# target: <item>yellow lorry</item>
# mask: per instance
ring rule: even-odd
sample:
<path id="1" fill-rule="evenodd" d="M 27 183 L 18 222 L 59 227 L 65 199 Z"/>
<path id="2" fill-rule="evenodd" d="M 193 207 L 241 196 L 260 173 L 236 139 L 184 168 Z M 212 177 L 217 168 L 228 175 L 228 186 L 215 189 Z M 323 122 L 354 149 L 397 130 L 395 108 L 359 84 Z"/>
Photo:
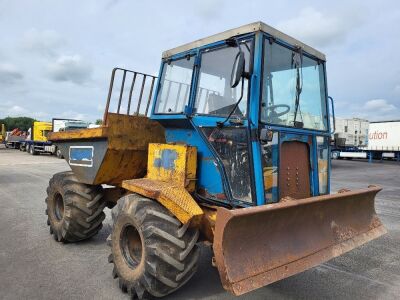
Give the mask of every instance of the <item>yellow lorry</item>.
<path id="1" fill-rule="evenodd" d="M 2 144 L 5 139 L 6 132 L 5 129 L 5 125 L 3 124 L 1 124 L 0 140 L 0 144 L 1 142 Z"/>
<path id="2" fill-rule="evenodd" d="M 40 153 L 46 153 L 53 154 L 60 158 L 64 158 L 63 157 L 58 147 L 48 140 L 48 134 L 51 132 L 67 131 L 85 128 L 87 129 L 88 123 L 80 120 L 67 119 L 53 118 L 51 122 L 47 122 L 37 121 L 33 122 L 32 126 L 30 130 L 27 138 L 20 150 L 24 151 L 24 150 L 33 155 L 36 155 Z"/>
<path id="3" fill-rule="evenodd" d="M 47 153 L 54 154 L 56 151 L 56 149 L 52 142 L 48 141 L 47 137 L 48 133 L 52 131 L 52 122 L 47 122 L 35 121 L 32 126 L 29 130 L 28 136 L 25 142 L 25 149 L 28 153 L 32 155 L 36 155 L 40 153 Z"/>

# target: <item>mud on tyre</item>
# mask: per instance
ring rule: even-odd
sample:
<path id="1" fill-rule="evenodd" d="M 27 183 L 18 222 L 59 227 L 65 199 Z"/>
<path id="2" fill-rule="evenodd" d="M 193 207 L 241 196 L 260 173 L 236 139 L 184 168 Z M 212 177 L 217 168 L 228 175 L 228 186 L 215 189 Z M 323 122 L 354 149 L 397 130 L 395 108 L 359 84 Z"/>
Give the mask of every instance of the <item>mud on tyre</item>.
<path id="1" fill-rule="evenodd" d="M 62 172 L 56 174 L 51 178 L 47 190 L 46 207 L 46 215 L 48 216 L 47 223 L 50 228 L 50 233 L 53 234 L 55 240 L 62 242 L 74 242 L 90 238 L 96 234 L 102 227 L 102 222 L 105 217 L 103 210 L 106 204 L 104 200 L 101 186 L 96 186 L 84 184 L 79 182 L 72 172 Z"/>
<path id="2" fill-rule="evenodd" d="M 113 230 L 107 241 L 112 250 L 108 261 L 114 264 L 113 277 L 118 279 L 119 285 L 123 292 L 128 292 L 132 297 L 145 298 L 161 297 L 171 293 L 185 284 L 195 273 L 199 256 L 199 249 L 196 244 L 199 236 L 199 230 L 191 228 L 187 224 L 183 225 L 165 208 L 157 202 L 135 194 L 131 194 L 121 198 L 112 210 Z"/>

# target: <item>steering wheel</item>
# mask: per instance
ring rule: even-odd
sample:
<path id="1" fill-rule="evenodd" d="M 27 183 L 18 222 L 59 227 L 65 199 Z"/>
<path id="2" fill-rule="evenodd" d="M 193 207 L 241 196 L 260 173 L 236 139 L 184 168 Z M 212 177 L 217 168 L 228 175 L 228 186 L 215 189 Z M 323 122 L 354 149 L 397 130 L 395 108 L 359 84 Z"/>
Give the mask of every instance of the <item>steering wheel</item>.
<path id="1" fill-rule="evenodd" d="M 267 110 L 271 110 L 271 114 L 270 117 L 279 117 L 283 115 L 288 113 L 290 111 L 291 107 L 289 105 L 283 104 L 279 104 L 275 105 L 271 105 L 267 107 Z M 279 113 L 278 113 L 274 110 L 277 108 L 286 108 L 285 110 Z"/>

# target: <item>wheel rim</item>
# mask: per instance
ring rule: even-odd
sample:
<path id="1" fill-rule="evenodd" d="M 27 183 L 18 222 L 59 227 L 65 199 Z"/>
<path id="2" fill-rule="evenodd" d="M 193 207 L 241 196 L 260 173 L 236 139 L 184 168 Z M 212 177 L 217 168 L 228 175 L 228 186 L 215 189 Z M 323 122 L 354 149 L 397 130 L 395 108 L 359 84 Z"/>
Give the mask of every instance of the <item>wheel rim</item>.
<path id="1" fill-rule="evenodd" d="M 143 250 L 142 241 L 141 237 L 136 227 L 130 224 L 129 224 L 124 227 L 122 231 L 121 230 L 120 244 L 123 256 L 127 264 L 133 269 L 134 269 L 140 264 L 142 257 Z"/>
<path id="2" fill-rule="evenodd" d="M 55 201 L 54 209 L 54 214 L 57 220 L 57 221 L 61 221 L 63 219 L 64 211 L 64 204 L 63 199 L 61 194 L 57 193 L 54 197 Z"/>

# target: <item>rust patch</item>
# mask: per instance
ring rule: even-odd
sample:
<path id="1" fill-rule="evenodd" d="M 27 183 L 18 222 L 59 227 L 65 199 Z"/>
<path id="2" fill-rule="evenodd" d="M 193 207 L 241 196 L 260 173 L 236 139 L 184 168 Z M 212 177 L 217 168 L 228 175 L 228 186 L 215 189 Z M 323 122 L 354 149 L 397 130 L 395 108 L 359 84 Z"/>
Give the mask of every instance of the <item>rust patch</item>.
<path id="1" fill-rule="evenodd" d="M 108 133 L 108 128 L 106 127 L 101 127 L 97 128 L 90 128 L 74 130 L 70 131 L 56 132 L 50 132 L 48 135 L 48 140 L 51 141 L 58 141 L 80 139 L 93 139 L 106 138 Z"/>
<path id="2" fill-rule="evenodd" d="M 282 198 L 281 197 L 280 202 L 283 202 L 290 201 L 297 200 L 289 196 L 287 196 Z"/>
<path id="3" fill-rule="evenodd" d="M 310 190 L 310 180 L 309 178 L 310 170 L 309 147 L 307 143 L 295 141 L 288 142 L 283 142 L 281 146 L 280 155 L 279 180 L 279 197 L 283 198 L 287 196 L 298 199 L 309 197 L 311 195 Z"/>
<path id="4" fill-rule="evenodd" d="M 380 220 L 377 215 L 374 215 L 373 217 L 370 225 L 369 228 L 371 230 L 380 226 L 382 226 L 382 222 Z"/>
<path id="5" fill-rule="evenodd" d="M 350 227 L 338 226 L 333 220 L 331 223 L 331 227 L 333 231 L 336 241 L 339 242 L 345 241 L 349 239 L 355 235 L 356 233 L 356 231 Z"/>

